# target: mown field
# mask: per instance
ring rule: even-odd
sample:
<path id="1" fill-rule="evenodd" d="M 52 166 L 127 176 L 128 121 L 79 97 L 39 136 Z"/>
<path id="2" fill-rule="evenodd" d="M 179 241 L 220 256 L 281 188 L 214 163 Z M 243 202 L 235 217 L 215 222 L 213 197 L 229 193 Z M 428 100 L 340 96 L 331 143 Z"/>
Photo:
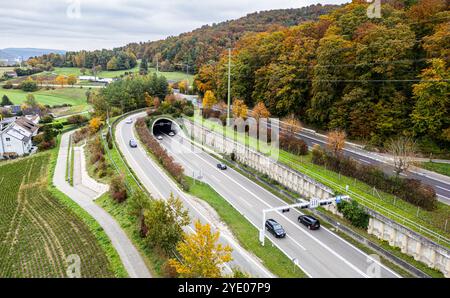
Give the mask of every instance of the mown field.
<path id="1" fill-rule="evenodd" d="M 81 263 L 80 269 L 82 277 L 114 277 L 108 258 L 87 226 L 76 215 L 49 192 L 47 188 L 48 171 L 51 155 L 50 153 L 44 153 L 15 162 L 0 164 L 0 277 L 67 277 L 66 271 L 68 266 L 67 257 L 74 254 L 79 255 Z"/>
<path id="2" fill-rule="evenodd" d="M 42 89 L 35 92 L 31 92 L 35 97 L 38 102 L 46 105 L 55 106 L 53 105 L 69 104 L 73 106 L 81 106 L 87 109 L 89 106 L 86 99 L 86 88 L 81 89 L 79 88 L 57 88 L 53 90 L 48 90 Z M 26 99 L 27 94 L 31 94 L 29 92 L 25 92 L 21 90 L 7 89 L 0 89 L 0 99 L 3 95 L 7 95 L 11 101 L 15 104 L 19 104 L 23 103 Z"/>

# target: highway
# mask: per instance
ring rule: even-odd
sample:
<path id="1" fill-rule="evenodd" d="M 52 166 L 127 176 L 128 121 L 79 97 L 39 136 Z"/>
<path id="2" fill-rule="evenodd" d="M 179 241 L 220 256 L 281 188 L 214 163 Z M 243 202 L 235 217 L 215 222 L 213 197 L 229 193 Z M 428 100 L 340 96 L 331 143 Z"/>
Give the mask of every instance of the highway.
<path id="1" fill-rule="evenodd" d="M 361 149 L 347 142 L 347 143 L 344 149 L 344 155 L 353 159 L 361 163 L 377 166 L 381 168 L 387 175 L 394 175 L 394 168 L 391 161 L 387 161 L 385 157 L 378 154 Z M 450 183 L 446 181 L 425 173 L 424 171 L 418 168 L 415 168 L 403 173 L 402 176 L 419 180 L 426 184 L 431 185 L 435 190 L 439 201 L 450 205 Z M 326 145 L 326 137 L 310 130 L 305 129 L 300 132 L 296 133 L 296 137 L 305 141 L 310 148 L 317 144 L 323 147 Z M 179 94 L 182 96 L 191 101 L 197 101 L 197 96 Z M 197 107 L 201 107 L 201 103 L 197 102 Z M 280 130 L 284 130 L 284 128 L 279 126 Z"/>
<path id="2" fill-rule="evenodd" d="M 201 201 L 182 192 L 171 178 L 167 176 L 163 170 L 148 156 L 146 151 L 139 144 L 138 148 L 132 148 L 128 145 L 130 139 L 137 139 L 133 128 L 134 124 L 126 124 L 126 118 L 117 124 L 115 136 L 118 147 L 133 170 L 137 177 L 148 191 L 154 198 L 167 199 L 172 192 L 175 197 L 179 197 L 188 211 L 193 223 L 197 218 L 203 223 L 210 223 L 214 230 L 220 230 L 220 242 L 224 244 L 229 244 L 233 249 L 233 261 L 223 268 L 226 274 L 230 274 L 233 267 L 237 267 L 255 277 L 274 277 L 261 263 L 256 257 L 252 255 L 242 248 L 223 224 L 215 218 L 214 213 Z M 141 117 L 146 115 L 146 112 L 133 115 L 133 118 Z M 190 232 L 194 231 L 192 223 L 186 230 Z"/>
<path id="3" fill-rule="evenodd" d="M 280 248 L 291 260 L 298 262 L 298 266 L 311 277 L 326 278 L 336 278 L 399 277 L 395 272 L 374 260 L 366 254 L 327 229 L 322 227 L 319 231 L 311 231 L 297 222 L 297 218 L 301 213 L 293 209 L 288 213 L 268 213 L 267 218 L 275 218 L 285 229 L 288 236 L 284 239 L 275 239 L 270 235 L 266 234 L 273 244 Z M 209 184 L 237 210 L 260 230 L 262 222 L 262 211 L 269 208 L 283 206 L 285 202 L 260 186 L 232 169 L 222 171 L 217 168 L 218 161 L 206 152 L 202 152 L 189 143 L 180 133 L 173 137 L 164 135 L 163 140 L 160 141 L 172 156 L 185 167 L 185 173 L 191 176 L 195 173 L 195 177 L 201 172 L 203 177 L 201 180 Z M 379 268 L 379 276 L 376 270 L 371 270 L 375 267 Z M 266 245 L 272 245 L 267 240 Z"/>

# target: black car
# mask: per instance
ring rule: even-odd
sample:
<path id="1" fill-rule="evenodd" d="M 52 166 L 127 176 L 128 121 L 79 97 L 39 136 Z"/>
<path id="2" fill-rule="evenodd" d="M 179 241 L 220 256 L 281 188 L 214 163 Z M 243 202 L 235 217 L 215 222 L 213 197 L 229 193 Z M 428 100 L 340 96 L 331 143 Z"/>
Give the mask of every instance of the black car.
<path id="1" fill-rule="evenodd" d="M 276 221 L 273 219 L 268 219 L 265 224 L 267 230 L 271 233 L 277 238 L 284 238 L 286 235 L 286 233 L 282 226 Z"/>
<path id="2" fill-rule="evenodd" d="M 132 148 L 137 148 L 137 142 L 133 139 L 132 138 L 129 142 L 129 146 Z"/>
<path id="3" fill-rule="evenodd" d="M 220 163 L 218 165 L 217 163 L 217 168 L 218 168 L 222 170 L 226 170 L 227 168 L 228 167 L 224 164 Z"/>
<path id="4" fill-rule="evenodd" d="M 300 223 L 301 223 L 308 227 L 308 228 L 312 230 L 316 230 L 320 228 L 320 221 L 316 218 L 312 216 L 308 215 L 302 215 L 298 217 L 299 224 Z"/>

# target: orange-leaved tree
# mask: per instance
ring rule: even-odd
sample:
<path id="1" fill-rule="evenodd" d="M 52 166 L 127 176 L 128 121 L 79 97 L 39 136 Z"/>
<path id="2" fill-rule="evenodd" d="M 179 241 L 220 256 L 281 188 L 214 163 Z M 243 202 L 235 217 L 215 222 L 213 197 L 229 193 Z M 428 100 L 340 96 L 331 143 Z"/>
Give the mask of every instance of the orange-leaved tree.
<path id="1" fill-rule="evenodd" d="M 61 75 L 58 75 L 55 79 L 55 83 L 61 85 L 62 88 L 65 84 L 66 84 L 67 80 L 65 76 Z"/>
<path id="2" fill-rule="evenodd" d="M 203 99 L 203 108 L 206 109 L 210 109 L 217 103 L 217 99 L 213 92 L 210 90 L 207 90 Z"/>
<path id="3" fill-rule="evenodd" d="M 343 131 L 339 130 L 336 130 L 329 132 L 327 136 L 327 148 L 336 156 L 340 154 L 344 148 L 345 146 L 346 137 L 346 133 Z"/>
<path id="4" fill-rule="evenodd" d="M 259 124 L 259 119 L 269 118 L 270 117 L 270 113 L 263 102 L 259 101 L 255 106 L 252 111 L 252 116 Z"/>
<path id="5" fill-rule="evenodd" d="M 247 118 L 248 112 L 248 108 L 244 101 L 239 99 L 237 99 L 233 101 L 232 110 L 233 116 L 236 118 L 243 118 L 243 119 Z"/>
<path id="6" fill-rule="evenodd" d="M 177 250 L 181 258 L 181 262 L 176 259 L 169 259 L 169 264 L 176 270 L 180 277 L 185 278 L 215 278 L 222 277 L 221 266 L 232 260 L 232 249 L 229 245 L 224 246 L 218 242 L 220 234 L 218 231 L 212 233 L 210 224 L 201 225 L 200 221 L 195 221 L 195 233 L 187 234 L 184 235 L 184 240 L 177 245 Z"/>

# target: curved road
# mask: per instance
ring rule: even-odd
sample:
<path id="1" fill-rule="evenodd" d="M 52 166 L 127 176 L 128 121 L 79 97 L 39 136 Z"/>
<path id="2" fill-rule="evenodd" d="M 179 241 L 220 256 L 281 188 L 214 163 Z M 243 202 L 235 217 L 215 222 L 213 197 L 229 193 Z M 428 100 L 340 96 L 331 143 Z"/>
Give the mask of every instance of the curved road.
<path id="1" fill-rule="evenodd" d="M 233 261 L 224 268 L 225 273 L 230 274 L 232 267 L 237 267 L 255 277 L 274 277 L 261 263 L 256 257 L 252 255 L 242 248 L 223 224 L 219 222 L 213 211 L 202 203 L 201 201 L 181 191 L 172 179 L 148 156 L 146 151 L 140 146 L 137 148 L 130 148 L 129 143 L 129 139 L 137 139 L 133 128 L 134 124 L 127 124 L 125 119 L 117 124 L 115 136 L 118 146 L 120 150 L 140 181 L 154 198 L 167 199 L 172 193 L 181 199 L 186 209 L 188 209 L 191 219 L 198 219 L 203 223 L 210 223 L 214 230 L 220 230 L 220 242 L 224 244 L 229 244 L 233 249 Z M 133 118 L 145 116 L 145 112 L 132 115 Z M 193 223 L 186 230 L 193 232 Z"/>
<path id="2" fill-rule="evenodd" d="M 349 277 L 357 278 L 368 277 L 400 277 L 395 272 L 376 261 L 371 257 L 325 228 L 315 231 L 310 231 L 297 223 L 297 218 L 301 213 L 295 209 L 285 214 L 273 212 L 268 214 L 267 218 L 273 218 L 283 225 L 289 236 L 285 239 L 276 239 L 269 235 L 269 239 L 293 260 L 297 259 L 299 267 L 312 277 L 332 277 L 336 278 Z M 191 145 L 189 141 L 179 135 L 172 137 L 165 135 L 161 142 L 176 160 L 184 166 L 187 174 L 201 172 L 205 182 L 209 184 L 252 223 L 257 227 L 261 229 L 262 209 L 287 205 L 282 200 L 252 181 L 232 169 L 221 171 L 216 167 L 218 161 L 210 155 Z"/>

